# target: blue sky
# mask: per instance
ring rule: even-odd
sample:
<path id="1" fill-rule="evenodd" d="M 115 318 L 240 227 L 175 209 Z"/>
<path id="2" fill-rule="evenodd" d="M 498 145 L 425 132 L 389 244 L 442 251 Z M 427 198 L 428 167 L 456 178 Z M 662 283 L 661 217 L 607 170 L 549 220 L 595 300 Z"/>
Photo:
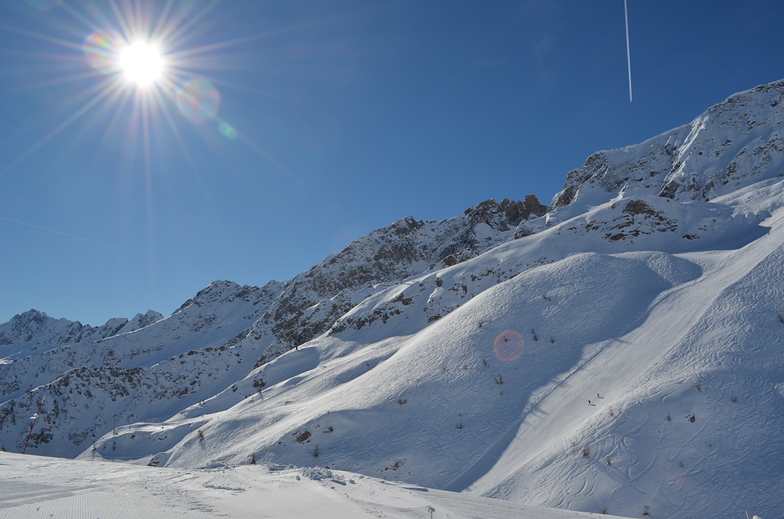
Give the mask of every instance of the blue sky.
<path id="1" fill-rule="evenodd" d="M 0 3 L 0 270 L 0 323 L 31 308 L 91 325 L 153 309 L 168 315 L 214 279 L 254 285 L 290 278 L 359 237 L 406 215 L 430 221 L 452 217 L 488 198 L 520 199 L 532 192 L 548 204 L 569 170 L 579 167 L 592 152 L 634 144 L 686 122 L 733 93 L 784 77 L 781 31 L 784 1 L 759 0 L 743 3 L 712 0 L 628 0 L 634 97 L 629 103 L 623 0 L 421 1 L 311 0 L 139 1 L 21 0 Z M 112 29 L 130 40 L 145 32 L 177 36 L 159 43 L 170 66 L 167 82 L 142 90 L 118 72 L 97 69 L 88 62 L 83 44 L 95 31 Z M 176 95 L 188 81 L 220 96 L 217 111 L 195 124 L 178 109 Z"/>

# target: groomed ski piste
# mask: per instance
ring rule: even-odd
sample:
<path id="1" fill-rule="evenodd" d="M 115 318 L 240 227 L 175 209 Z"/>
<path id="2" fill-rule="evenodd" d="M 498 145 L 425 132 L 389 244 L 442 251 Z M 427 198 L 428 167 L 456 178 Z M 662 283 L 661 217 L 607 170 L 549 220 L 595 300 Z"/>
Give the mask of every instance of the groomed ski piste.
<path id="1" fill-rule="evenodd" d="M 115 481 L 127 496 L 137 496 L 149 480 L 150 510 L 138 516 L 155 517 L 156 500 L 171 494 L 171 513 L 240 515 L 265 495 L 270 504 L 255 511 L 271 517 L 300 517 L 293 507 L 309 505 L 341 517 L 583 517 L 578 512 L 632 517 L 779 518 L 784 497 L 784 141 L 782 126 L 783 81 L 732 96 L 687 125 L 635 146 L 596 154 L 571 174 L 544 216 L 531 216 L 503 241 L 478 255 L 332 296 L 351 305 L 323 332 L 269 356 L 280 345 L 269 330 L 280 315 L 253 309 L 276 298 L 293 301 L 296 285 L 272 284 L 247 298 L 250 288 L 217 282 L 167 319 L 77 348 L 70 344 L 33 355 L 30 343 L 8 354 L 3 367 L 19 382 L 0 408 L 0 438 L 21 437 L 19 423 L 46 390 L 59 405 L 57 418 L 50 407 L 42 425 L 53 437 L 35 443 L 32 452 L 54 455 L 69 433 L 82 442 L 77 462 L 0 454 L 0 477 L 33 488 L 29 504 L 3 496 L 0 514 L 85 498 L 92 483 L 102 493 Z M 74 370 L 46 383 L 43 357 L 56 367 L 88 350 L 99 367 L 107 362 L 102 349 L 110 349 L 122 370 L 113 381 Z M 285 330 L 296 330 L 339 306 L 308 294 L 312 301 Z M 64 475 L 48 495 L 35 470 Z M 300 284 L 338 266 L 329 259 L 297 279 Z M 166 387 L 198 380 L 198 388 L 173 397 Z M 148 510 L 141 499 L 130 499 L 130 510 Z M 133 364 L 133 347 L 147 364 Z M 477 237 L 494 235 L 480 223 Z M 123 416 L 113 432 L 111 414 Z"/>

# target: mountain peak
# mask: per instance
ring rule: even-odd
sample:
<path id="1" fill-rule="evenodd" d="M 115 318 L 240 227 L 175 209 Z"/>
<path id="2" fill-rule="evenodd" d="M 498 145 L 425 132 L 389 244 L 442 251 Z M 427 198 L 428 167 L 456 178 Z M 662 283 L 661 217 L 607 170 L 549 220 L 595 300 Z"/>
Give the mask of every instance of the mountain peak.
<path id="1" fill-rule="evenodd" d="M 680 201 L 699 200 L 706 201 L 781 173 L 784 167 L 784 81 L 778 81 L 739 93 L 712 107 L 688 124 L 656 136 L 642 143 L 616 150 L 596 152 L 590 156 L 582 167 L 568 173 L 563 189 L 553 197 L 551 209 L 573 204 L 585 190 L 599 190 L 606 193 L 630 193 L 651 194 Z"/>
<path id="2" fill-rule="evenodd" d="M 34 309 L 31 309 L 21 314 L 18 314 L 11 319 L 13 320 L 17 320 L 21 322 L 42 322 L 49 317 L 45 312 Z"/>

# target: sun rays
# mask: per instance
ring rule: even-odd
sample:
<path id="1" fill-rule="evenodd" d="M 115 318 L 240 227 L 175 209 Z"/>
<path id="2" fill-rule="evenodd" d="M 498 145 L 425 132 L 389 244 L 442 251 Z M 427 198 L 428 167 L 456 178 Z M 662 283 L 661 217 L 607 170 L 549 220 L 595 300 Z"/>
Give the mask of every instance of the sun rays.
<path id="1" fill-rule="evenodd" d="M 162 129 L 167 127 L 190 166 L 195 166 L 182 135 L 189 125 L 201 125 L 215 120 L 217 134 L 229 140 L 237 139 L 239 133 L 232 125 L 218 118 L 221 95 L 215 84 L 221 81 L 204 74 L 203 70 L 220 58 L 216 54 L 230 47 L 265 37 L 259 34 L 206 44 L 200 40 L 203 35 L 196 27 L 217 5 L 215 1 L 197 8 L 171 0 L 165 3 L 137 0 L 120 3 L 110 0 L 104 8 L 92 6 L 83 13 L 64 2 L 50 2 L 44 10 L 62 9 L 68 12 L 76 22 L 64 27 L 68 34 L 82 34 L 80 42 L 0 24 L 0 29 L 53 45 L 63 52 L 52 52 L 46 57 L 58 64 L 57 71 L 42 81 L 28 83 L 24 89 L 45 88 L 64 83 L 86 86 L 69 101 L 67 113 L 60 122 L 0 169 L 0 175 L 12 170 L 78 121 L 93 116 L 99 124 L 103 118 L 107 132 L 102 141 L 96 144 L 96 153 L 106 144 L 111 135 L 122 134 L 125 142 L 137 143 L 148 177 L 151 169 L 150 143 Z"/>
<path id="2" fill-rule="evenodd" d="M 7 31 L 48 45 L 48 51 L 37 53 L 35 58 L 49 61 L 37 80 L 26 79 L 24 87 L 13 88 L 14 93 L 65 85 L 70 88 L 70 99 L 60 98 L 62 118 L 43 132 L 41 137 L 0 166 L 0 178 L 40 151 L 53 140 L 71 132 L 75 123 L 102 126 L 107 130 L 94 143 L 93 149 L 97 157 L 113 143 L 120 142 L 126 155 L 133 150 L 144 160 L 146 176 L 151 174 L 150 144 L 164 133 L 173 139 L 189 166 L 194 169 L 193 148 L 186 145 L 188 134 L 194 126 L 202 137 L 209 126 L 222 139 L 239 143 L 288 175 L 292 173 L 260 143 L 252 141 L 220 114 L 225 89 L 284 100 L 288 103 L 300 103 L 287 94 L 269 92 L 250 84 L 241 84 L 218 71 L 236 71 L 238 65 L 253 71 L 259 60 L 238 62 L 231 48 L 245 48 L 253 44 L 256 57 L 262 41 L 277 38 L 286 33 L 308 30 L 319 25 L 329 24 L 354 15 L 350 13 L 328 16 L 248 34 L 221 33 L 204 28 L 214 27 L 219 0 L 182 1 L 126 0 L 109 0 L 105 3 L 77 3 L 58 0 L 28 0 L 29 4 L 48 15 L 61 11 L 56 32 L 33 31 L 0 23 L 0 31 Z"/>

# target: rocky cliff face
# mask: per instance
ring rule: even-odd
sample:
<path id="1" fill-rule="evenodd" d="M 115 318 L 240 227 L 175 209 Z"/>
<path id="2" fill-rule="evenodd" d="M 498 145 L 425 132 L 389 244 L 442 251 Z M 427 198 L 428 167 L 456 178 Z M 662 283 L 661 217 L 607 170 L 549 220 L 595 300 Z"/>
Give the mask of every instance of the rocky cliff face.
<path id="1" fill-rule="evenodd" d="M 488 200 L 466 210 L 464 215 L 437 222 L 416 220 L 411 217 L 402 218 L 390 226 L 375 231 L 351 244 L 340 253 L 313 267 L 295 280 L 308 280 L 316 295 L 325 296 L 347 290 L 355 290 L 367 284 L 398 280 L 427 270 L 455 264 L 482 253 L 499 244 L 513 238 L 514 230 L 521 221 L 545 215 L 546 207 L 533 195 L 528 195 L 524 201 L 513 202 L 505 198 L 500 204 L 493 200 Z"/>

